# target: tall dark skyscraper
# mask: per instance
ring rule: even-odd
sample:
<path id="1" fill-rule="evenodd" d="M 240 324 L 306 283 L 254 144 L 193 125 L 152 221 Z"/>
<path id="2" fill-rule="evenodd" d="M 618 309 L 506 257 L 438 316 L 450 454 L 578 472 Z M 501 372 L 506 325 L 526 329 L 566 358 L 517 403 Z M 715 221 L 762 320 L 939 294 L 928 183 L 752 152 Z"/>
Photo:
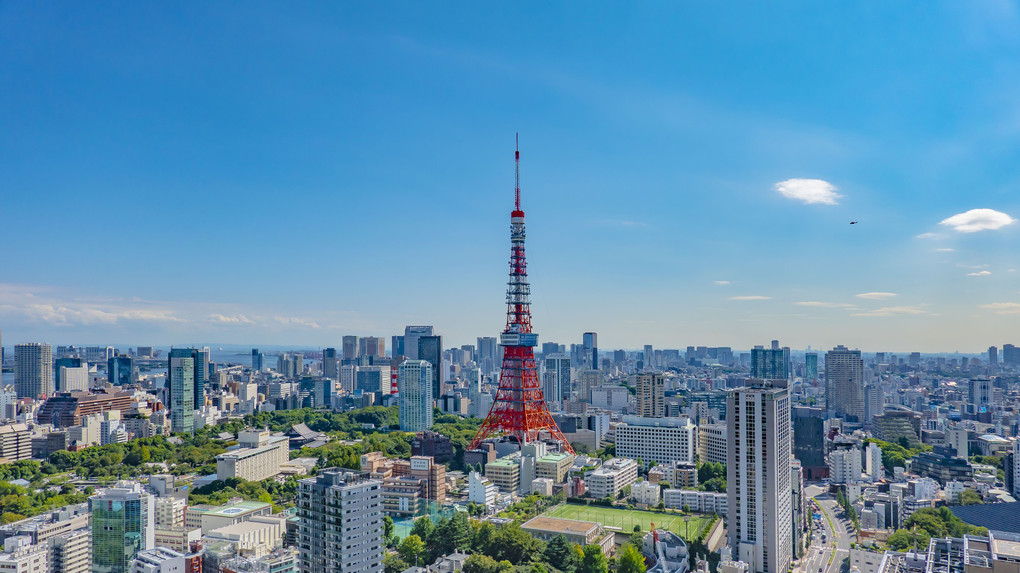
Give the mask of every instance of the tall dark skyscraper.
<path id="1" fill-rule="evenodd" d="M 193 379 L 193 405 L 195 409 L 200 408 L 205 405 L 205 384 L 208 380 L 208 368 L 206 364 L 206 354 L 202 351 L 194 348 L 174 349 L 172 348 L 168 356 L 168 360 L 175 358 L 191 358 L 194 370 Z M 167 383 L 168 387 L 173 388 L 173 383 L 174 369 L 168 369 L 168 379 Z"/>
<path id="2" fill-rule="evenodd" d="M 359 343 L 358 337 L 353 335 L 346 335 L 342 337 L 342 359 L 348 363 L 352 362 L 358 357 Z"/>
<path id="3" fill-rule="evenodd" d="M 391 354 L 393 357 L 404 356 L 405 354 L 405 339 L 403 335 L 392 335 L 391 338 Z"/>
<path id="4" fill-rule="evenodd" d="M 335 381 L 339 379 L 339 367 L 338 354 L 336 348 L 327 348 L 323 350 L 322 373 L 324 377 Z"/>
<path id="5" fill-rule="evenodd" d="M 789 380 L 789 373 L 790 354 L 788 348 L 780 348 L 765 349 L 759 345 L 751 350 L 751 371 L 750 378 L 764 380 Z M 773 341 L 773 346 L 778 345 L 777 341 Z"/>
<path id="6" fill-rule="evenodd" d="M 817 353 L 811 352 L 805 353 L 805 367 L 804 380 L 807 382 L 815 382 L 818 378 L 818 357 Z"/>
<path id="7" fill-rule="evenodd" d="M 442 336 L 436 335 L 421 335 L 416 338 L 417 346 L 417 355 L 419 360 L 424 360 L 428 362 L 432 365 L 433 389 L 432 395 L 435 400 L 441 395 L 442 367 L 443 367 L 442 356 Z"/>
<path id="8" fill-rule="evenodd" d="M 583 349 L 586 367 L 593 369 L 598 369 L 598 359 L 597 334 L 593 332 L 587 332 L 583 334 Z"/>
<path id="9" fill-rule="evenodd" d="M 264 354 L 256 348 L 251 350 L 252 360 L 252 365 L 251 369 L 255 372 L 260 372 L 264 370 Z"/>
<path id="10" fill-rule="evenodd" d="M 433 327 L 428 325 L 422 325 L 416 326 L 412 325 L 405 327 L 404 340 L 404 356 L 409 359 L 423 359 L 417 355 L 418 347 L 418 338 L 422 336 L 431 336 L 434 334 Z"/>
<path id="11" fill-rule="evenodd" d="M 132 384 L 135 378 L 135 374 L 133 361 L 131 357 L 126 355 L 118 355 L 109 359 L 107 369 L 108 381 L 115 386 L 122 386 Z"/>

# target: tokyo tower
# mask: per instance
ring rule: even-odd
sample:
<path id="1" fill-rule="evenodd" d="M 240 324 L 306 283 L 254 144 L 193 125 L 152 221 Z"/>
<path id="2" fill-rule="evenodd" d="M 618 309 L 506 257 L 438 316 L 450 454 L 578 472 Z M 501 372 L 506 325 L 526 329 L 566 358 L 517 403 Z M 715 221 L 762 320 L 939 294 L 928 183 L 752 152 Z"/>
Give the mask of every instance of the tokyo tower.
<path id="1" fill-rule="evenodd" d="M 538 440 L 541 432 L 546 432 L 561 443 L 564 451 L 574 454 L 573 449 L 560 430 L 548 410 L 537 374 L 533 349 L 538 343 L 538 335 L 532 331 L 530 304 L 530 287 L 527 277 L 527 267 L 525 255 L 525 215 L 521 207 L 519 177 L 519 145 L 515 152 L 515 207 L 511 214 L 511 250 L 509 279 L 506 299 L 507 307 L 507 325 L 500 337 L 500 344 L 503 348 L 503 359 L 498 389 L 487 417 L 468 449 L 476 449 L 484 439 L 501 435 L 515 439 L 523 446 L 526 442 Z"/>

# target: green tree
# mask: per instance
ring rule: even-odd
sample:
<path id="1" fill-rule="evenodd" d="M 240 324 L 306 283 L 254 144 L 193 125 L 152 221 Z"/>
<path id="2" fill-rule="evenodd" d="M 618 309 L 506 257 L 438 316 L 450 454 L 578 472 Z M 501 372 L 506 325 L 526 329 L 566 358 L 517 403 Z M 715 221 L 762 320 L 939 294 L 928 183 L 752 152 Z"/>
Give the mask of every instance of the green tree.
<path id="1" fill-rule="evenodd" d="M 889 536 L 887 540 L 887 546 L 891 549 L 897 551 L 905 551 L 910 550 L 914 547 L 916 535 L 916 546 L 921 549 L 926 548 L 928 544 L 930 537 L 925 530 L 918 528 L 916 533 L 906 529 L 899 529 Z"/>
<path id="2" fill-rule="evenodd" d="M 564 535 L 560 534 L 549 541 L 543 553 L 544 560 L 553 567 L 566 573 L 572 573 L 578 567 L 577 551 L 573 545 L 568 541 Z"/>
<path id="3" fill-rule="evenodd" d="M 420 565 L 419 561 L 425 551 L 425 543 L 420 536 L 411 534 L 402 541 L 397 549 L 400 558 L 406 562 Z"/>
<path id="4" fill-rule="evenodd" d="M 475 554 L 467 558 L 464 564 L 463 573 L 513 573 L 515 570 L 513 565 L 508 561 L 502 561 L 498 562 L 487 555 Z"/>
<path id="5" fill-rule="evenodd" d="M 387 546 L 391 546 L 392 544 L 394 532 L 395 529 L 393 519 L 388 515 L 384 517 L 383 521 L 384 527 L 384 539 Z"/>
<path id="6" fill-rule="evenodd" d="M 434 525 L 428 515 L 417 519 L 412 527 L 410 534 L 416 535 L 423 540 L 428 540 L 432 534 L 434 529 Z"/>
<path id="7" fill-rule="evenodd" d="M 623 548 L 619 555 L 618 565 L 615 573 L 644 573 L 647 569 L 645 565 L 645 559 L 639 550 L 632 544 L 626 544 Z"/>
<path id="8" fill-rule="evenodd" d="M 516 523 L 510 523 L 495 531 L 485 553 L 500 561 L 504 560 L 516 565 L 526 560 L 531 554 L 539 549 L 539 541 L 527 533 Z"/>
<path id="9" fill-rule="evenodd" d="M 579 571 L 581 573 L 608 573 L 608 562 L 600 546 L 592 544 L 583 546 L 583 555 Z"/>
<path id="10" fill-rule="evenodd" d="M 384 569 L 385 573 L 400 573 L 411 567 L 408 563 L 402 560 L 398 555 L 387 553 L 384 557 Z"/>
<path id="11" fill-rule="evenodd" d="M 983 500 L 979 494 L 975 491 L 971 489 L 967 489 L 960 493 L 959 498 L 959 503 L 963 505 L 984 504 Z"/>

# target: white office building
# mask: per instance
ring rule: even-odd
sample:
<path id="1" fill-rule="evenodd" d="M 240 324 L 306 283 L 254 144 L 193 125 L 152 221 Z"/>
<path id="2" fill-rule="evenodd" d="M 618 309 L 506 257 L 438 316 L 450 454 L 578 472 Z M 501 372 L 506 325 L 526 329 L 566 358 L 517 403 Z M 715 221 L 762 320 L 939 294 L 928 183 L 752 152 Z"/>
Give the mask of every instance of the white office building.
<path id="1" fill-rule="evenodd" d="M 730 440 L 727 468 L 728 490 L 728 542 L 734 558 L 748 564 L 749 571 L 755 573 L 786 573 L 792 560 L 793 541 L 792 494 L 790 465 L 791 455 L 791 429 L 790 400 L 787 388 L 772 386 L 769 381 L 749 380 L 748 386 L 732 390 L 727 395 L 727 430 Z"/>
<path id="2" fill-rule="evenodd" d="M 592 497 L 599 499 L 607 497 L 617 498 L 623 489 L 636 481 L 638 474 L 638 463 L 633 459 L 617 457 L 606 461 L 603 465 L 587 474 L 585 479 L 588 490 Z"/>
<path id="3" fill-rule="evenodd" d="M 468 493 L 469 501 L 479 505 L 484 505 L 490 510 L 494 508 L 495 503 L 498 493 L 498 487 L 490 480 L 477 472 L 470 472 L 468 479 Z"/>
<path id="4" fill-rule="evenodd" d="M 631 416 L 624 416 L 623 421 L 615 426 L 616 454 L 622 458 L 641 459 L 646 466 L 652 461 L 663 464 L 679 461 L 693 464 L 698 451 L 698 430 L 694 423 L 686 416 L 674 418 Z"/>
<path id="5" fill-rule="evenodd" d="M 844 484 L 853 483 L 861 481 L 862 467 L 862 453 L 857 447 L 832 450 L 828 457 L 828 462 L 830 473 L 830 480 L 836 484 Z"/>

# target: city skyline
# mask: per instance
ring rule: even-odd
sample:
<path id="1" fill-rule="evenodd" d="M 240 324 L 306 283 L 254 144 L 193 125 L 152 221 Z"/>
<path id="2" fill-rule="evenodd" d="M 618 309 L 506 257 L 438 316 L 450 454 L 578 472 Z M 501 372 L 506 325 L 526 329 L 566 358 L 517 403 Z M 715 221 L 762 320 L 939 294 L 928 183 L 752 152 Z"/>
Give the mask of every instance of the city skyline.
<path id="1" fill-rule="evenodd" d="M 154 7 L 129 5 L 106 14 L 74 6 L 7 6 L 0 10 L 0 30 L 12 48 L 0 55 L 0 92 L 6 220 L 0 228 L 0 324 L 6 343 L 209 344 L 338 347 L 343 334 L 389 336 L 412 324 L 432 324 L 452 347 L 502 330 L 506 223 L 514 131 L 521 131 L 523 208 L 528 212 L 533 305 L 540 342 L 580 343 L 583 332 L 597 332 L 600 348 L 679 347 L 692 344 L 749 348 L 776 337 L 791 347 L 977 353 L 1009 342 L 1020 305 L 1020 277 L 1011 258 L 1020 236 L 1015 140 L 1017 108 L 1003 98 L 1020 80 L 1005 63 L 1020 57 L 1020 18 L 1011 4 L 934 9 L 891 7 L 880 19 L 863 7 L 837 6 L 789 17 L 749 4 L 733 19 L 716 7 L 638 8 L 631 20 L 598 8 L 578 22 L 568 8 L 548 7 L 548 19 L 536 19 L 534 6 L 474 6 L 453 18 L 411 5 L 398 17 L 378 7 L 298 7 L 282 13 L 262 4 L 241 15 L 215 6 L 186 5 L 171 19 Z M 412 284 L 387 278 L 398 272 L 423 278 Z M 901 28 L 901 21 L 921 22 L 928 33 Z M 427 257 L 406 247 L 428 240 Z M 603 42 L 610 30 L 622 41 Z"/>

